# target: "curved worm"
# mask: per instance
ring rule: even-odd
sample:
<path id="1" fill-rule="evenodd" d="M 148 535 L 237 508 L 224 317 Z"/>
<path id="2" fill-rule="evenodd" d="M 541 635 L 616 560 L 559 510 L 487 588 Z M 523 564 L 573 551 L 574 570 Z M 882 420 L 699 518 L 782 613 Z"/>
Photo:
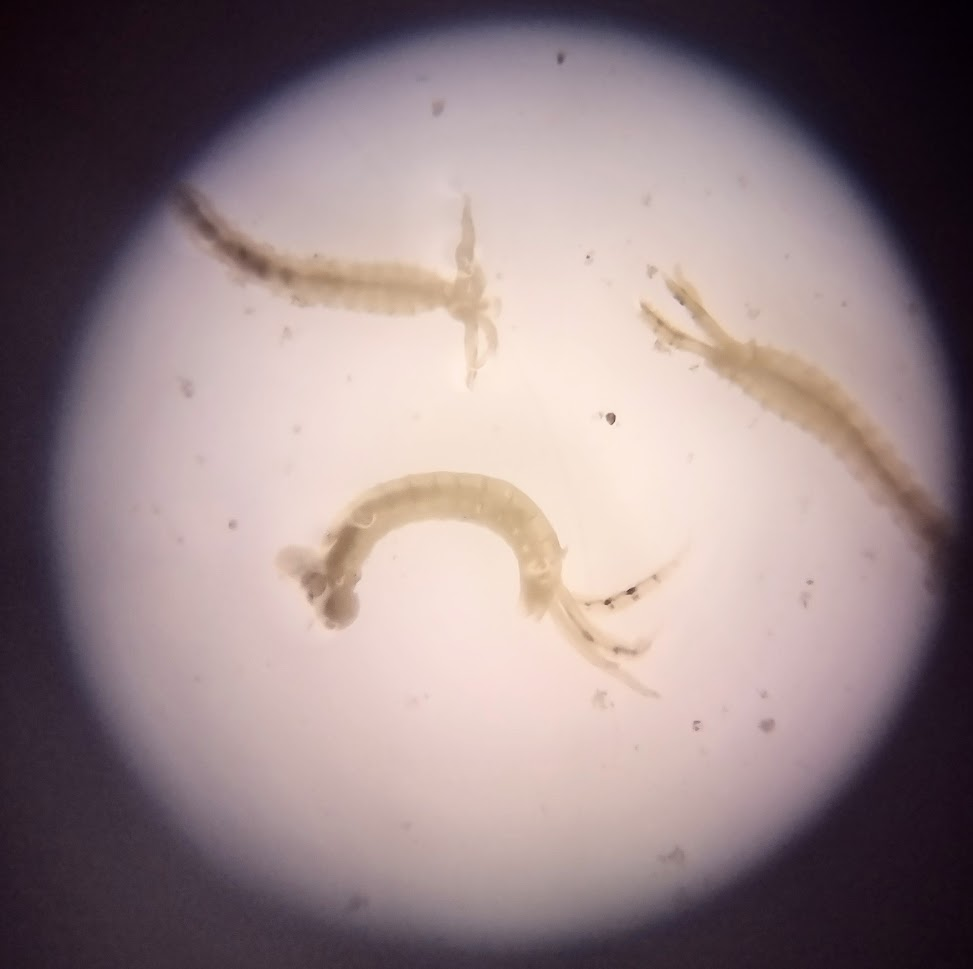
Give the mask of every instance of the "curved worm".
<path id="1" fill-rule="evenodd" d="M 639 655 L 649 647 L 649 642 L 630 644 L 617 640 L 591 623 L 584 609 L 629 605 L 660 581 L 671 565 L 618 594 L 587 600 L 572 595 L 562 583 L 561 570 L 564 551 L 553 528 L 540 509 L 525 493 L 506 481 L 477 474 L 436 472 L 412 475 L 386 482 L 366 491 L 351 503 L 327 534 L 320 551 L 288 546 L 277 555 L 278 568 L 298 580 L 327 628 L 345 628 L 357 617 L 359 605 L 356 587 L 361 578 L 363 566 L 374 545 L 391 530 L 415 522 L 446 519 L 473 523 L 490 529 L 508 544 L 518 559 L 521 586 L 520 599 L 526 614 L 537 619 L 549 613 L 579 652 L 589 661 L 644 695 L 658 696 L 619 666 L 615 657 Z"/>

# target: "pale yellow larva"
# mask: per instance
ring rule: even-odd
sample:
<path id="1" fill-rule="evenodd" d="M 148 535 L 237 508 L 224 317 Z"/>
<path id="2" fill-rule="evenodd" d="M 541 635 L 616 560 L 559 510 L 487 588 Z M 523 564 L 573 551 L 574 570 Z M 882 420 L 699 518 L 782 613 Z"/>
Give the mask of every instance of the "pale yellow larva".
<path id="1" fill-rule="evenodd" d="M 340 260 L 319 255 L 299 256 L 286 253 L 249 237 L 220 215 L 204 195 L 188 185 L 177 188 L 174 198 L 175 210 L 207 248 L 231 269 L 305 305 L 316 305 L 384 315 L 413 315 L 442 308 L 465 327 L 464 346 L 467 369 L 467 384 L 471 387 L 476 373 L 497 348 L 496 327 L 487 314 L 488 303 L 484 297 L 485 277 L 481 267 L 474 261 L 475 235 L 469 199 L 465 199 L 461 219 L 461 237 L 456 249 L 456 277 L 451 281 L 426 268 L 398 262 L 368 262 Z M 479 349 L 481 337 L 484 343 L 482 354 Z"/>
<path id="2" fill-rule="evenodd" d="M 320 552 L 292 546 L 281 551 L 276 562 L 281 570 L 298 579 L 326 626 L 343 629 L 357 618 L 359 603 L 355 589 L 372 546 L 393 529 L 416 522 L 432 520 L 458 520 L 489 528 L 509 545 L 519 561 L 522 605 L 528 615 L 538 619 L 549 613 L 579 652 L 588 660 L 644 695 L 657 696 L 618 665 L 617 658 L 642 654 L 650 643 L 625 644 L 592 624 L 584 612 L 593 608 L 614 609 L 632 603 L 661 581 L 667 568 L 616 594 L 586 599 L 571 594 L 562 583 L 561 570 L 564 551 L 552 526 L 537 505 L 524 492 L 502 479 L 469 473 L 435 472 L 405 476 L 371 488 L 352 502 L 329 531 Z"/>
<path id="3" fill-rule="evenodd" d="M 657 337 L 670 347 L 696 354 L 714 371 L 733 383 L 769 411 L 805 430 L 830 449 L 879 502 L 890 507 L 896 520 L 907 529 L 930 564 L 935 578 L 945 556 L 951 530 L 948 518 L 918 482 L 887 439 L 853 399 L 836 382 L 799 356 L 768 346 L 734 340 L 704 308 L 696 289 L 679 275 L 664 280 L 675 299 L 684 306 L 712 343 L 700 341 L 672 326 L 647 302 L 641 301 L 642 311 Z"/>

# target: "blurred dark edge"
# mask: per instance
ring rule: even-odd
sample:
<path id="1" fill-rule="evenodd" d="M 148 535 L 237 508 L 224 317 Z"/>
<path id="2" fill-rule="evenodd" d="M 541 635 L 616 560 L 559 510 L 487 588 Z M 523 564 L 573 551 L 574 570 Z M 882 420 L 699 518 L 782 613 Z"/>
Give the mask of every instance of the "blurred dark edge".
<path id="1" fill-rule="evenodd" d="M 78 329 L 78 313 L 149 200 L 165 187 L 213 128 L 272 86 L 387 29 L 467 14 L 526 11 L 525 5 L 469 5 L 461 3 L 196 2 L 177 5 L 112 0 L 97 5 L 36 3 L 28 12 L 0 14 L 0 164 L 3 338 L 0 378 L 4 450 L 0 486 L 7 516 L 2 594 L 0 870 L 0 965 L 14 967 L 271 967 L 407 965 L 627 966 L 852 966 L 965 965 L 970 948 L 971 831 L 970 570 L 966 548 L 958 554 L 950 611 L 924 680 L 881 754 L 821 824 L 764 870 L 695 913 L 642 937 L 600 940 L 583 949 L 509 958 L 381 945 L 327 933 L 222 881 L 159 816 L 103 737 L 65 663 L 45 532 L 46 487 L 55 403 Z M 665 31 L 763 82 L 832 143 L 884 206 L 944 321 L 964 431 L 965 507 L 969 508 L 971 217 L 967 32 L 961 15 L 856 2 L 576 4 L 574 10 Z"/>

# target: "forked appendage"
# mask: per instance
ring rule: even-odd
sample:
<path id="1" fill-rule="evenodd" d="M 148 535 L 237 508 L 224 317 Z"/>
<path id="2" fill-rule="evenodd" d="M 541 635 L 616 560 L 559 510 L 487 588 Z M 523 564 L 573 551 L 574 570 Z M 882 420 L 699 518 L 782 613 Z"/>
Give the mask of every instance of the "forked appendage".
<path id="1" fill-rule="evenodd" d="M 703 332 L 717 345 L 730 345 L 738 343 L 716 321 L 703 305 L 697 290 L 684 276 L 680 268 L 676 266 L 672 278 L 663 273 L 663 278 L 667 288 L 676 301 L 686 308 L 692 318 Z"/>
<path id="2" fill-rule="evenodd" d="M 685 555 L 685 548 L 680 553 L 649 576 L 631 586 L 610 595 L 587 597 L 576 595 L 574 600 L 583 608 L 590 611 L 605 611 L 614 612 L 621 611 L 638 602 L 660 585 L 675 571 Z"/>
<path id="3" fill-rule="evenodd" d="M 616 657 L 635 657 L 643 654 L 652 646 L 652 638 L 646 638 L 633 642 L 623 641 L 594 624 L 585 613 L 596 610 L 617 611 L 632 605 L 660 585 L 676 568 L 685 554 L 685 549 L 674 558 L 645 579 L 611 596 L 588 598 L 576 595 L 563 588 L 551 611 L 576 649 L 591 662 L 643 695 L 658 697 L 658 692 L 646 686 L 618 664 Z"/>
<path id="4" fill-rule="evenodd" d="M 660 696 L 658 692 L 648 687 L 613 660 L 605 653 L 635 655 L 646 650 L 650 643 L 633 646 L 619 643 L 588 620 L 571 594 L 567 590 L 563 590 L 551 607 L 551 614 L 576 650 L 592 664 L 608 673 L 642 695 L 656 698 Z"/>
<path id="5" fill-rule="evenodd" d="M 464 195 L 460 221 L 460 239 L 455 250 L 455 262 L 458 275 L 472 276 L 474 272 L 475 230 L 472 215 L 470 199 L 468 195 Z"/>
<path id="6" fill-rule="evenodd" d="M 461 217 L 461 237 L 455 252 L 457 275 L 453 285 L 452 294 L 447 310 L 452 316 L 464 325 L 464 348 L 467 371 L 466 382 L 468 388 L 472 388 L 477 372 L 497 350 L 498 338 L 496 327 L 486 312 L 488 304 L 484 297 L 486 281 L 482 268 L 474 261 L 475 233 L 468 195 L 465 199 Z M 484 348 L 480 349 L 481 334 L 483 338 Z"/>

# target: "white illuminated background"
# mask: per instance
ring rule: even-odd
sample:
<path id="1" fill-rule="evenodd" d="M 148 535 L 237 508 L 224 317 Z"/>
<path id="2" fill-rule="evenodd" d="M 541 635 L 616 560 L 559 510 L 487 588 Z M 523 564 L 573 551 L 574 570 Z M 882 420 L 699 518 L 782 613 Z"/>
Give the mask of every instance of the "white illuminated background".
<path id="1" fill-rule="evenodd" d="M 772 343 L 813 361 L 859 400 L 937 499 L 952 500 L 950 405 L 922 296 L 863 191 L 767 99 L 697 59 L 629 36 L 556 25 L 482 28 L 406 39 L 339 64 L 269 99 L 218 137 L 184 177 L 248 234 L 292 252 L 421 264 L 451 277 L 463 195 L 468 192 L 501 344 L 470 392 L 465 388 L 461 326 L 443 312 L 394 318 L 297 304 L 235 277 L 194 240 L 164 199 L 151 210 L 102 288 L 65 402 L 54 494 L 55 535 L 78 667 L 101 714 L 139 776 L 185 831 L 225 870 L 329 921 L 373 931 L 504 946 L 567 940 L 651 922 L 693 904 L 769 857 L 830 803 L 880 739 L 918 672 L 938 604 L 924 587 L 924 566 L 887 511 L 815 440 L 767 412 L 688 354 L 660 352 L 637 307 L 643 297 L 687 332 L 695 327 L 649 267 L 681 268 L 731 335 Z M 274 556 L 285 544 L 314 544 L 357 493 L 391 477 L 434 470 L 475 471 L 512 481 L 543 508 L 567 548 L 565 584 L 592 595 L 622 589 L 687 549 L 681 565 L 653 596 L 603 623 L 628 636 L 653 635 L 653 649 L 630 668 L 662 696 L 648 700 L 583 661 L 547 618 L 536 624 L 519 612 L 516 558 L 497 536 L 466 523 L 421 523 L 390 534 L 366 562 L 358 621 L 340 633 L 321 627 L 294 581 L 277 573 Z"/>

